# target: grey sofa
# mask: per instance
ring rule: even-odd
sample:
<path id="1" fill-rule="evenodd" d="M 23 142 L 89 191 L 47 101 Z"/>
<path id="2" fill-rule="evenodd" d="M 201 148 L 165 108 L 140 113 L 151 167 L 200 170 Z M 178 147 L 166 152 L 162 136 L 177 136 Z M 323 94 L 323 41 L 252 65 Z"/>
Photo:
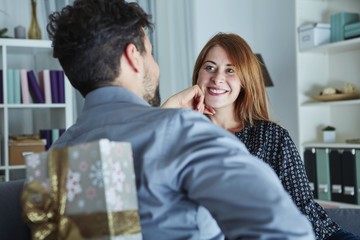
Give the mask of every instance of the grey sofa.
<path id="1" fill-rule="evenodd" d="M 17 181 L 4 182 L 0 182 L 0 240 L 12 240 L 16 239 L 21 240 L 31 239 L 30 235 L 30 231 L 27 225 L 23 223 L 21 213 L 20 196 L 22 189 L 23 184 L 23 180 L 15 180 Z M 346 230 L 355 234 L 360 235 L 360 209 L 355 209 L 333 208 L 331 209 L 326 209 L 330 217 L 340 225 Z"/>

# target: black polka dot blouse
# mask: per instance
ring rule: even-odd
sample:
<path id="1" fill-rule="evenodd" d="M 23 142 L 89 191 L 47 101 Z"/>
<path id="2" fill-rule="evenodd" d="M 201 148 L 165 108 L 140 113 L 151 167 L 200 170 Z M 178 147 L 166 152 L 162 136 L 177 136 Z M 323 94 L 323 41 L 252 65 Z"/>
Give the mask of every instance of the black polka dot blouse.
<path id="1" fill-rule="evenodd" d="M 317 239 L 326 239 L 341 228 L 330 219 L 324 210 L 314 199 L 305 170 L 303 162 L 296 147 L 287 130 L 275 123 L 264 121 L 257 121 L 251 126 L 247 123 L 245 128 L 235 134 L 246 146 L 253 155 L 257 156 L 272 167 L 280 179 L 284 188 L 290 195 L 295 203 L 303 214 L 305 214 L 312 224 L 315 234 Z"/>

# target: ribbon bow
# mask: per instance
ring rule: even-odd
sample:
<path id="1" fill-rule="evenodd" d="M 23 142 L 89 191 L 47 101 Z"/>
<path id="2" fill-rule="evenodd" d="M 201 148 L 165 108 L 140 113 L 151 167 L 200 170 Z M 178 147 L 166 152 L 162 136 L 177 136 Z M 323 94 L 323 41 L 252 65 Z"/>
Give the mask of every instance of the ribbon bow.
<path id="1" fill-rule="evenodd" d="M 78 228 L 71 219 L 64 215 L 67 196 L 66 197 L 66 188 L 65 188 L 68 166 L 67 148 L 63 148 L 61 149 L 56 149 L 49 152 L 48 164 L 51 188 L 50 192 L 38 181 L 32 181 L 25 184 L 21 197 L 21 199 L 25 221 L 29 224 L 32 231 L 32 239 L 36 240 L 55 239 L 83 239 Z"/>

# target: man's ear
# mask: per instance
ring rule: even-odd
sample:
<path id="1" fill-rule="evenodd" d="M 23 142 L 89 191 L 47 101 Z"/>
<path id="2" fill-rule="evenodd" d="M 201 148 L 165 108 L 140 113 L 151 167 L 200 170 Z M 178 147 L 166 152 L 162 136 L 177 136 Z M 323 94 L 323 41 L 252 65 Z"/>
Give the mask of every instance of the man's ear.
<path id="1" fill-rule="evenodd" d="M 140 70 L 140 66 L 141 58 L 140 52 L 139 52 L 134 44 L 130 43 L 125 48 L 125 52 L 124 50 L 125 57 L 129 64 L 132 69 L 137 72 Z"/>

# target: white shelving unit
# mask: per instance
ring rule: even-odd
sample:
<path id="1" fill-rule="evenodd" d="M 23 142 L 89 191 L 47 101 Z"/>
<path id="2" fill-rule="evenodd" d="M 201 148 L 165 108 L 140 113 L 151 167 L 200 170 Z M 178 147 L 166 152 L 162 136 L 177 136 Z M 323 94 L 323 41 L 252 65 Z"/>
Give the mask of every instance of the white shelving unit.
<path id="1" fill-rule="evenodd" d="M 296 32 L 296 45 L 297 93 L 297 106 L 299 122 L 299 149 L 302 154 L 306 148 L 345 149 L 360 149 L 360 144 L 351 144 L 345 143 L 347 139 L 360 139 L 360 99 L 346 100 L 326 102 L 317 101 L 313 97 L 318 96 L 325 87 L 335 87 L 341 90 L 345 83 L 349 83 L 354 84 L 360 92 L 360 38 L 356 38 L 322 45 L 302 51 L 299 50 L 299 42 L 298 33 Z M 330 23 L 331 15 L 341 12 L 353 12 L 360 13 L 360 1 L 356 0 L 296 0 L 295 16 L 296 20 L 296 30 L 300 26 L 310 23 Z M 336 127 L 336 143 L 323 143 L 322 129 L 329 125 Z M 331 207 L 356 207 L 357 205 L 329 201 L 319 200 L 324 206 Z"/>
<path id="2" fill-rule="evenodd" d="M 11 68 L 15 68 L 19 69 L 23 68 L 32 70 L 36 73 L 44 69 L 48 69 L 61 70 L 58 60 L 52 57 L 51 41 L 43 40 L 8 39 L 0 39 L 0 56 L 1 54 L 0 67 L 2 69 L 3 87 L 3 102 L 0 106 L 0 143 L 1 141 L 0 154 L 0 180 L 8 181 L 14 179 L 23 174 L 25 170 L 25 166 L 21 165 L 9 165 L 9 136 L 20 134 L 38 134 L 40 129 L 49 128 L 68 128 L 73 122 L 73 101 L 74 95 L 73 90 L 69 82 L 65 78 L 65 103 L 59 104 L 11 104 L 7 102 L 8 97 L 7 90 L 7 69 Z"/>
<path id="3" fill-rule="evenodd" d="M 298 110 L 299 122 L 299 135 L 300 151 L 303 152 L 305 146 L 315 146 L 320 145 L 324 147 L 335 147 L 339 145 L 347 147 L 353 147 L 360 148 L 360 144 L 345 145 L 345 140 L 360 138 L 360 99 L 328 102 L 322 102 L 314 100 L 311 96 L 317 96 L 324 87 L 331 86 L 341 89 L 345 83 L 353 83 L 360 91 L 360 38 L 355 38 L 338 42 L 323 45 L 303 51 L 297 49 L 296 53 L 297 67 Z M 330 23 L 330 16 L 339 12 L 355 12 L 360 13 L 360 1 L 356 0 L 296 0 L 296 27 L 309 23 L 319 22 L 324 23 Z M 324 144 L 322 141 L 322 128 L 327 125 L 331 125 L 336 127 L 337 143 L 333 144 Z M 297 36 L 297 47 L 299 45 Z"/>

